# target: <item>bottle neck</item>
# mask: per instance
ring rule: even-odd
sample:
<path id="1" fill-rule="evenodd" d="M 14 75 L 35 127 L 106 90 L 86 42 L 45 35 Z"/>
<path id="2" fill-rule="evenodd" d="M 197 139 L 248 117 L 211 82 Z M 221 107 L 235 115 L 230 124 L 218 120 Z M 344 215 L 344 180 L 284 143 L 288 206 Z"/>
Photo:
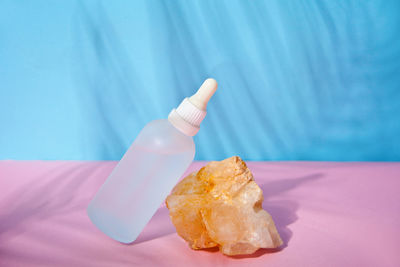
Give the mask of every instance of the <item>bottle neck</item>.
<path id="1" fill-rule="evenodd" d="M 189 136 L 193 136 L 196 135 L 200 128 L 200 124 L 206 115 L 207 112 L 198 108 L 186 97 L 182 102 L 177 109 L 173 109 L 168 116 L 168 120 L 172 125 L 183 133 Z"/>

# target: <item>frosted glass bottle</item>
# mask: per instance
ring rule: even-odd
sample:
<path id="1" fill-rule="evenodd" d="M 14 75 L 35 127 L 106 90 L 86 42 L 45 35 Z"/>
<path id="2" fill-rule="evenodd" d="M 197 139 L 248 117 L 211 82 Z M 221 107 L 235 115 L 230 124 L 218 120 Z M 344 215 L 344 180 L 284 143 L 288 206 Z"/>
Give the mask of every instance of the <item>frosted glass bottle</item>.
<path id="1" fill-rule="evenodd" d="M 88 216 L 95 225 L 104 233 L 115 240 L 125 243 L 130 243 L 134 241 L 157 210 L 193 160 L 195 153 L 195 145 L 192 137 L 198 132 L 200 123 L 204 118 L 206 114 L 205 110 L 207 103 L 217 87 L 215 80 L 207 79 L 200 88 L 197 93 L 190 98 L 186 98 L 177 109 L 172 110 L 167 120 L 156 120 L 149 123 L 145 126 L 90 203 L 87 209 Z"/>

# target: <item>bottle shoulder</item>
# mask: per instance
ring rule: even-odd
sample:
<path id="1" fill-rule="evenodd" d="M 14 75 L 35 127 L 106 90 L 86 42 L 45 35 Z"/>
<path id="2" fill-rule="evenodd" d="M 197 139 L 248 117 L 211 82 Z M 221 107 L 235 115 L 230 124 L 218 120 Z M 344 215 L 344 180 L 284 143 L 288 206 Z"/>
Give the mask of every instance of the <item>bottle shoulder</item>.
<path id="1" fill-rule="evenodd" d="M 154 120 L 145 125 L 139 134 L 134 143 L 134 144 L 138 145 L 145 146 L 150 149 L 155 149 L 169 151 L 187 151 L 195 149 L 195 145 L 192 137 L 184 134 L 174 127 L 168 120 L 164 119 Z"/>

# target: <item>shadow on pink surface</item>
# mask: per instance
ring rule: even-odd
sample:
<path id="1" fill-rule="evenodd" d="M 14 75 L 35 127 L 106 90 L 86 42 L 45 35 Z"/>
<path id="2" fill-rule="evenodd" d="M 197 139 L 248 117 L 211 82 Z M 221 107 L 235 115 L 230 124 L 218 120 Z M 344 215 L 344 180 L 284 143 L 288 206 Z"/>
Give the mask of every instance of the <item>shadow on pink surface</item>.
<path id="1" fill-rule="evenodd" d="M 291 238 L 293 234 L 291 230 L 287 227 L 299 219 L 296 213 L 299 207 L 299 205 L 297 201 L 286 199 L 281 195 L 286 192 L 294 189 L 302 185 L 302 184 L 311 182 L 322 178 L 324 174 L 320 173 L 314 174 L 296 178 L 285 179 L 269 182 L 260 186 L 263 191 L 264 198 L 263 207 L 270 213 L 274 220 L 274 221 L 284 243 L 281 248 L 287 247 Z M 271 200 L 271 198 L 277 197 L 275 196 L 280 196 L 279 200 Z"/>
<path id="2" fill-rule="evenodd" d="M 151 219 L 142 232 L 134 242 L 127 245 L 134 245 L 149 241 L 166 236 L 170 234 L 174 234 L 176 232 L 174 227 L 169 217 L 169 210 L 164 206 L 158 209 L 158 210 Z"/>
<path id="3" fill-rule="evenodd" d="M 313 174 L 301 177 L 271 181 L 260 185 L 264 195 L 263 207 L 270 213 L 274 220 L 279 233 L 284 243 L 281 247 L 274 249 L 260 249 L 252 255 L 246 255 L 234 256 L 231 258 L 252 258 L 259 257 L 267 253 L 276 253 L 287 247 L 293 234 L 288 226 L 297 221 L 298 217 L 296 213 L 299 207 L 298 202 L 286 199 L 282 195 L 286 192 L 294 189 L 305 184 L 322 178 L 324 174 L 320 173 Z M 149 241 L 175 233 L 175 229 L 169 218 L 169 213 L 167 208 L 163 205 L 152 218 L 136 241 L 129 245 L 134 245 Z M 205 251 L 212 253 L 218 252 L 218 248 L 202 249 Z M 279 200 L 270 200 L 275 198 L 279 196 Z"/>
<path id="4" fill-rule="evenodd" d="M 95 165 L 86 166 L 83 162 L 80 166 L 75 166 L 71 169 L 62 171 L 60 174 L 56 175 L 51 171 L 43 175 L 43 179 L 37 179 L 25 185 L 5 199 L 4 203 L 7 205 L 7 211 L 4 213 L 0 213 L 0 239 L 13 237 L 25 232 L 26 228 L 30 228 L 30 222 L 34 220 L 44 220 L 61 214 L 70 213 L 82 209 L 84 204 L 76 196 L 77 191 L 86 180 L 81 177 L 90 176 L 98 167 Z"/>
<path id="5" fill-rule="evenodd" d="M 118 242 L 105 242 L 109 239 L 102 235 L 89 221 L 86 215 L 86 206 L 93 195 L 112 169 L 113 164 L 107 164 L 103 168 L 95 163 L 82 163 L 71 166 L 68 162 L 42 173 L 28 182 L 18 181 L 18 189 L 4 196 L 2 203 L 4 209 L 0 210 L 0 244 L 3 243 L 0 253 L 8 260 L 22 260 L 33 263 L 37 261 L 41 263 L 56 264 L 56 259 L 51 255 L 42 255 L 42 249 L 60 248 L 63 252 L 59 257 L 65 257 L 69 264 L 83 262 L 100 264 L 115 263 L 126 264 L 128 259 L 121 256 L 126 250 L 138 244 L 162 238 L 175 233 L 175 229 L 170 220 L 167 207 L 162 206 L 153 217 L 137 240 L 123 249 Z M 268 253 L 278 252 L 287 246 L 293 234 L 288 227 L 298 219 L 296 213 L 299 208 L 298 202 L 292 200 L 285 193 L 324 176 L 320 173 L 307 176 L 287 179 L 271 180 L 266 177 L 259 177 L 261 181 L 269 181 L 260 185 L 264 193 L 264 207 L 272 216 L 284 243 L 280 249 L 261 249 L 252 255 L 230 257 L 235 259 L 248 258 L 256 258 Z M 16 241 L 21 240 L 31 248 L 27 251 L 5 245 L 10 240 Z M 105 249 L 109 247 L 120 248 L 119 260 L 115 258 L 111 249 Z M 81 257 L 80 251 L 85 251 L 91 255 L 98 255 L 95 259 L 88 257 Z M 103 244 L 104 248 L 89 246 L 92 242 Z M 217 249 L 203 250 L 211 254 L 219 253 Z"/>
<path id="6" fill-rule="evenodd" d="M 271 181 L 260 185 L 264 195 L 263 208 L 269 212 L 273 219 L 280 235 L 283 241 L 283 245 L 281 247 L 274 249 L 260 249 L 253 254 L 249 255 L 243 255 L 233 256 L 232 258 L 242 259 L 243 258 L 256 258 L 268 253 L 276 253 L 288 246 L 289 242 L 293 235 L 293 233 L 288 227 L 299 219 L 296 213 L 299 208 L 298 202 L 286 199 L 282 195 L 286 192 L 295 189 L 305 183 L 308 183 L 320 179 L 324 176 L 321 172 L 314 174 L 301 177 Z M 271 200 L 271 198 L 279 197 L 279 200 Z"/>

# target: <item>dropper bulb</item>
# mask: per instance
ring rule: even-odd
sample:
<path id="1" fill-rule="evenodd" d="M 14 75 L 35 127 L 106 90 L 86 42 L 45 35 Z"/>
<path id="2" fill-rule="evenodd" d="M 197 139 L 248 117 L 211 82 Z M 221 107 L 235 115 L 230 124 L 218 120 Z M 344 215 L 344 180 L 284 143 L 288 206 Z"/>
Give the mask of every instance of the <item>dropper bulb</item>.
<path id="1" fill-rule="evenodd" d="M 211 78 L 206 79 L 196 93 L 189 98 L 189 101 L 199 109 L 204 110 L 206 110 L 207 104 L 210 99 L 217 89 L 218 86 L 217 81 Z"/>

